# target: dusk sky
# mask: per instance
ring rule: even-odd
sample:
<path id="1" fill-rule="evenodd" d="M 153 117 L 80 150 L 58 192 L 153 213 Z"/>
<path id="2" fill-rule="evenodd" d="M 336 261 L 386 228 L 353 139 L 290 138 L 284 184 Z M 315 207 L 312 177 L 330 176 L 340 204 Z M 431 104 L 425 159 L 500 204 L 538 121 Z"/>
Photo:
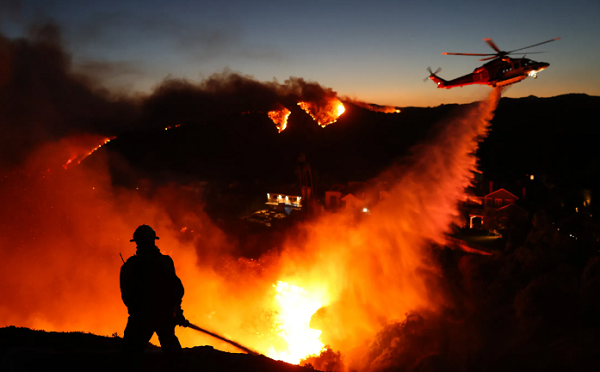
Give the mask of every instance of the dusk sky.
<path id="1" fill-rule="evenodd" d="M 548 52 L 528 55 L 531 59 L 550 63 L 550 67 L 539 74 L 536 80 L 530 78 L 512 86 L 503 96 L 520 97 L 532 95 L 544 97 L 570 93 L 600 94 L 600 0 L 496 1 L 316 1 L 239 0 L 203 1 L 108 0 L 102 1 L 30 1 L 0 0 L 0 31 L 9 38 L 23 37 L 32 24 L 51 20 L 60 26 L 65 47 L 72 54 L 74 68 L 83 71 L 94 71 L 108 87 L 134 92 L 148 92 L 168 76 L 196 81 L 208 76 L 228 70 L 252 76 L 260 81 L 285 80 L 291 76 L 301 77 L 331 88 L 339 94 L 368 102 L 398 106 L 436 106 L 443 103 L 464 103 L 482 99 L 489 91 L 490 87 L 474 86 L 444 90 L 423 79 L 429 75 L 425 69 L 443 67 L 439 77 L 449 80 L 468 73 L 482 64 L 477 57 L 441 56 L 441 52 L 486 53 L 494 52 L 482 39 L 490 37 L 503 50 L 513 50 L 557 37 L 562 39 L 526 51 Z"/>

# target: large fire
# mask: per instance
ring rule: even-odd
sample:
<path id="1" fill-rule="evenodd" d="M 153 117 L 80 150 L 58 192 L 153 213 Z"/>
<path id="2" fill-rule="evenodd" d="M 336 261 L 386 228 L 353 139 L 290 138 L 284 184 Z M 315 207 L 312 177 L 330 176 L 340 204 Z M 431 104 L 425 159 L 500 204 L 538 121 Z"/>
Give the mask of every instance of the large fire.
<path id="1" fill-rule="evenodd" d="M 31 156 L 22 175 L 0 183 L 0 197 L 4 204 L 0 211 L 0 234 L 5 251 L 0 277 L 3 287 L 0 314 L 5 323 L 47 330 L 84 331 L 106 335 L 121 334 L 128 316 L 119 294 L 120 252 L 126 258 L 136 251 L 129 239 L 136 227 L 143 223 L 151 224 L 160 235 L 159 248 L 174 259 L 177 271 L 186 288 L 183 306 L 187 318 L 192 322 L 272 357 L 296 363 L 306 356 L 320 352 L 325 344 L 343 353 L 350 368 L 374 371 L 373 353 L 365 347 L 389 322 L 403 320 L 408 312 L 420 309 L 438 310 L 442 302 L 427 277 L 436 274 L 436 267 L 427 262 L 431 242 L 442 243 L 465 187 L 469 185 L 476 162 L 474 155 L 479 139 L 485 135 L 500 94 L 496 89 L 491 97 L 440 128 L 438 136 L 415 150 L 411 166 L 401 169 L 393 168 L 380 177 L 390 185 L 388 198 L 373 208 L 367 218 L 358 219 L 351 213 L 326 214 L 301 226 L 301 238 L 291 239 L 275 253 L 270 252 L 255 260 L 237 260 L 231 240 L 200 210 L 183 198 L 184 190 L 171 185 L 160 189 L 150 198 L 113 186 L 108 169 L 87 169 L 84 164 L 67 172 L 53 172 L 43 166 L 48 159 L 38 155 L 52 153 L 47 148 Z M 335 122 L 344 111 L 342 102 L 335 98 L 321 105 L 302 102 L 301 106 L 322 126 Z M 183 346 L 208 345 L 235 352 L 226 344 L 188 329 L 177 329 Z M 89 154 L 91 148 L 76 155 L 70 163 L 79 161 Z M 111 139 L 103 138 L 93 146 L 100 146 Z"/>
<path id="2" fill-rule="evenodd" d="M 345 112 L 345 108 L 342 102 L 334 97 L 332 98 L 324 98 L 318 102 L 299 102 L 298 105 L 314 119 L 321 127 L 325 127 L 330 124 L 335 123 L 341 115 Z"/>
<path id="3" fill-rule="evenodd" d="M 267 355 L 275 359 L 297 364 L 302 359 L 310 355 L 317 355 L 323 350 L 324 345 L 320 340 L 321 331 L 312 329 L 310 325 L 311 318 L 316 311 L 327 304 L 324 294 L 310 294 L 303 288 L 280 281 L 275 287 L 277 292 L 275 299 L 276 301 L 275 308 L 277 308 L 276 325 L 279 335 L 286 341 L 285 350 L 277 350 L 272 346 Z"/>
<path id="4" fill-rule="evenodd" d="M 278 129 L 279 133 L 280 133 L 287 128 L 287 124 L 288 118 L 291 113 L 291 111 L 284 107 L 278 110 L 269 111 L 268 114 L 269 117 L 274 123 Z"/>
<path id="5" fill-rule="evenodd" d="M 336 98 L 324 98 L 319 103 L 315 102 L 298 102 L 298 105 L 316 121 L 322 127 L 323 127 L 336 122 L 339 117 L 345 112 L 345 108 L 342 102 Z M 267 112 L 269 117 L 274 123 L 280 133 L 287 128 L 288 119 L 291 113 L 291 111 L 284 107 L 280 109 Z"/>

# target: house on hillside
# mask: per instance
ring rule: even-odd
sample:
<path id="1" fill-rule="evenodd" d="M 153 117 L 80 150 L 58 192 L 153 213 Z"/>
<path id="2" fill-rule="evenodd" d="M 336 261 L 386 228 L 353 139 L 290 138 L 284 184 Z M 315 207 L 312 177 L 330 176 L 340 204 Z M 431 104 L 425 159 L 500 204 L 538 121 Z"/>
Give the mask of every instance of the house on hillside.
<path id="1" fill-rule="evenodd" d="M 289 215 L 293 209 L 298 211 L 302 209 L 304 199 L 300 196 L 301 192 L 300 188 L 293 186 L 281 186 L 273 188 L 272 192 L 267 193 L 267 202 L 265 203 L 269 209 L 277 211 L 284 212 Z"/>
<path id="2" fill-rule="evenodd" d="M 495 191 L 491 192 L 483 197 L 484 203 L 485 208 L 493 208 L 498 209 L 513 203 L 520 198 L 504 189 L 500 189 Z"/>
<path id="3" fill-rule="evenodd" d="M 527 215 L 527 211 L 515 204 L 519 197 L 502 188 L 491 192 L 483 196 L 467 195 L 459 205 L 460 212 L 467 218 L 466 225 L 471 229 L 483 229 L 494 230 L 492 220 L 498 216 L 507 216 L 516 214 L 521 216 Z"/>
<path id="4" fill-rule="evenodd" d="M 334 212 L 340 209 L 344 209 L 359 212 L 368 213 L 373 206 L 390 195 L 386 190 L 387 183 L 368 184 L 364 182 L 348 182 L 346 185 L 338 184 L 333 185 L 330 189 L 326 191 L 326 209 Z"/>
<path id="5" fill-rule="evenodd" d="M 341 200 L 345 190 L 345 185 L 339 184 L 333 184 L 330 189 L 326 191 L 325 196 L 325 205 L 326 209 L 330 210 L 335 211 L 343 205 Z"/>
<path id="6" fill-rule="evenodd" d="M 349 210 L 354 210 L 359 211 L 363 210 L 367 208 L 366 201 L 364 198 L 364 194 L 355 195 L 350 192 L 341 198 L 343 207 Z"/>

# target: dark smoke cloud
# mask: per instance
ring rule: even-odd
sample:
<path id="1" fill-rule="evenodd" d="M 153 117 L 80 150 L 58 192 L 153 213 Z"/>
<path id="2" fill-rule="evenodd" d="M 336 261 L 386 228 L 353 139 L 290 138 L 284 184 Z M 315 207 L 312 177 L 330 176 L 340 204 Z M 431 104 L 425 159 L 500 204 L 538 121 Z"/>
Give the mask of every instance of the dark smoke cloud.
<path id="1" fill-rule="evenodd" d="M 255 111 L 265 112 L 285 106 L 295 106 L 299 100 L 319 101 L 326 97 L 336 97 L 336 92 L 316 83 L 293 77 L 283 83 L 273 82 L 260 82 L 251 77 L 228 71 L 213 75 L 199 83 L 193 83 L 183 79 L 167 78 L 151 93 L 145 97 L 119 96 L 102 87 L 100 77 L 137 73 L 135 67 L 128 64 L 88 61 L 75 73 L 70 55 L 62 47 L 59 27 L 54 24 L 48 23 L 32 27 L 28 37 L 14 40 L 0 35 L 0 129 L 4 135 L 0 138 L 0 167 L 18 164 L 38 145 L 75 135 L 96 134 L 112 137 L 125 132 L 164 127 L 182 123 L 196 123 L 222 116 L 236 115 L 242 112 Z"/>
<path id="2" fill-rule="evenodd" d="M 127 84 L 122 82 L 131 79 L 138 79 L 143 78 L 144 72 L 139 66 L 131 62 L 123 61 L 105 61 L 85 60 L 77 63 L 75 67 L 77 74 L 81 74 L 85 76 L 91 76 L 108 85 L 114 90 L 114 86 L 128 88 Z M 130 87 L 127 91 L 131 91 Z"/>
<path id="3" fill-rule="evenodd" d="M 34 148 L 42 143 L 56 141 L 69 135 L 90 133 L 107 135 L 130 122 L 133 115 L 133 106 L 128 103 L 112 100 L 106 93 L 94 89 L 96 82 L 89 77 L 77 76 L 71 72 L 71 59 L 61 46 L 60 33 L 58 27 L 52 24 L 31 27 L 29 38 L 13 40 L 0 36 L 0 126 L 3 135 L 0 139 L 0 167 L 18 163 Z"/>
<path id="4" fill-rule="evenodd" d="M 317 101 L 327 97 L 334 97 L 337 93 L 314 82 L 308 82 L 300 78 L 291 78 L 282 84 L 276 81 L 260 82 L 251 77 L 228 71 L 213 75 L 199 83 L 193 83 L 184 79 L 167 78 L 151 93 L 144 97 L 118 95 L 102 87 L 102 79 L 115 78 L 123 74 L 140 74 L 134 65 L 122 62 L 90 61 L 74 66 L 69 55 L 62 46 L 60 29 L 54 24 L 47 23 L 31 27 L 28 37 L 20 39 L 10 39 L 0 35 L 0 127 L 3 134 L 0 138 L 0 167 L 4 168 L 18 164 L 39 145 L 82 134 L 95 134 L 112 137 L 126 132 L 164 127 L 184 123 L 199 123 L 219 117 L 251 111 L 267 112 L 282 106 L 293 107 L 301 100 Z"/>
<path id="5" fill-rule="evenodd" d="M 308 82 L 301 78 L 290 78 L 282 84 L 275 81 L 267 83 L 256 81 L 252 77 L 226 71 L 220 74 L 214 74 L 200 83 L 195 84 L 183 79 L 167 79 L 144 101 L 142 122 L 149 123 L 177 124 L 183 122 L 195 122 L 212 119 L 218 116 L 235 114 L 247 111 L 261 111 L 265 112 L 280 108 L 282 105 L 288 107 L 296 106 L 298 101 L 317 101 L 327 97 L 335 97 L 337 93 L 314 82 Z"/>

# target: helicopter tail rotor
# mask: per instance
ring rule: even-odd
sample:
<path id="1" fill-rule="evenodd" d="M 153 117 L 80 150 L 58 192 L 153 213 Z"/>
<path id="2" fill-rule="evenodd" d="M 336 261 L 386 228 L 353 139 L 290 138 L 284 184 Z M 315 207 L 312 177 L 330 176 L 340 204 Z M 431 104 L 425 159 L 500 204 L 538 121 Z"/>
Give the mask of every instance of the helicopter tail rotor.
<path id="1" fill-rule="evenodd" d="M 439 67 L 434 73 L 431 69 L 431 67 L 427 67 L 427 71 L 431 74 L 423 80 L 425 82 L 430 79 L 433 80 L 432 77 L 435 76 L 436 76 L 436 74 L 442 71 L 441 67 Z"/>
<path id="2" fill-rule="evenodd" d="M 438 73 L 442 70 L 439 68 L 434 72 L 432 71 L 430 67 L 428 67 L 427 70 L 430 74 L 424 81 L 428 80 L 432 80 L 436 84 L 438 88 L 446 88 L 447 83 L 448 82 L 436 75 Z"/>

